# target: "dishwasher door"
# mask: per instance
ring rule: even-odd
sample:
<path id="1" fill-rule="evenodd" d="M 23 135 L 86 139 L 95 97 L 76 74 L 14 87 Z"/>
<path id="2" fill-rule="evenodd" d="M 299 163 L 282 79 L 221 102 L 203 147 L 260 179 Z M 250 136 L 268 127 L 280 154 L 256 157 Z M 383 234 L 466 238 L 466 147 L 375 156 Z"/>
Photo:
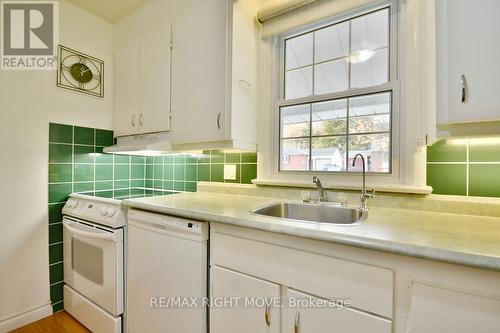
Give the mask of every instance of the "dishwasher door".
<path id="1" fill-rule="evenodd" d="M 148 332 L 193 333 L 207 333 L 207 310 L 203 301 L 207 294 L 207 255 L 208 223 L 188 220 L 175 217 L 134 210 L 130 210 L 128 214 L 126 256 L 126 299 L 125 320 L 127 332 L 132 333 Z"/>

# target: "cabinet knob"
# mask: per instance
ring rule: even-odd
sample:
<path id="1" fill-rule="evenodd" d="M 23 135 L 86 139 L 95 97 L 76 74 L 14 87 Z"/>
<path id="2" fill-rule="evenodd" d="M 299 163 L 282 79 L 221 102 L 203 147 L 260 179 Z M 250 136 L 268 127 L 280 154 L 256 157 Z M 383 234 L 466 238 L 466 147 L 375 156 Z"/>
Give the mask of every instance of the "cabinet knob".
<path id="1" fill-rule="evenodd" d="M 264 313 L 265 321 L 267 326 L 270 327 L 271 322 L 270 319 L 270 304 L 266 304 L 265 309 L 265 315 Z"/>
<path id="2" fill-rule="evenodd" d="M 294 333 L 300 333 L 299 330 L 300 314 L 300 310 L 297 309 L 294 322 Z"/>
<path id="3" fill-rule="evenodd" d="M 461 100 L 462 104 L 465 104 L 467 102 L 468 98 L 468 91 L 467 82 L 466 78 L 464 74 L 462 74 L 461 77 L 460 81 L 461 85 Z"/>
<path id="4" fill-rule="evenodd" d="M 217 126 L 217 127 L 220 131 L 221 127 L 221 122 L 220 124 L 221 118 L 221 113 L 218 113 L 217 118 L 217 122 L 216 120 Z"/>
<path id="5" fill-rule="evenodd" d="M 136 114 L 132 115 L 131 120 L 131 124 L 134 128 L 136 125 L 135 118 L 136 116 L 134 115 Z"/>

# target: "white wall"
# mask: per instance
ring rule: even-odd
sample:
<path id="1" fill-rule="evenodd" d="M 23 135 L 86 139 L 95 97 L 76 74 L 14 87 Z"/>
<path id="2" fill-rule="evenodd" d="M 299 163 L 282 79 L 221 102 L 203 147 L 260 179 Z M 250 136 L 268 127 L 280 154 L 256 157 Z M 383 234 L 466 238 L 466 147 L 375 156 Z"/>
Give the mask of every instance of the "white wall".
<path id="1" fill-rule="evenodd" d="M 109 129 L 112 129 L 113 92 L 111 88 L 113 76 L 113 54 L 115 38 L 115 30 L 114 26 L 66 2 L 60 1 L 60 43 L 104 60 L 105 66 L 105 98 L 101 99 L 57 88 L 55 82 L 56 76 L 54 71 L 0 71 L 0 242 L 0 332 L 7 330 L 6 323 L 12 323 L 8 319 L 49 304 L 48 237 L 47 205 L 48 197 L 48 122 L 54 122 Z"/>

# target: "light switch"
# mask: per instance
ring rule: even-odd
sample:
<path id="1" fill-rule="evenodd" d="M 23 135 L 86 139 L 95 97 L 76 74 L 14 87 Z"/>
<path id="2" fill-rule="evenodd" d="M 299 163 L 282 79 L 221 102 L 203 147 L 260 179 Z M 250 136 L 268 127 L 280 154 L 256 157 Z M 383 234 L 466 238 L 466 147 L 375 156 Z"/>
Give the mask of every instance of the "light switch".
<path id="1" fill-rule="evenodd" d="M 224 179 L 231 180 L 236 180 L 236 165 L 234 164 L 225 164 L 224 167 Z"/>

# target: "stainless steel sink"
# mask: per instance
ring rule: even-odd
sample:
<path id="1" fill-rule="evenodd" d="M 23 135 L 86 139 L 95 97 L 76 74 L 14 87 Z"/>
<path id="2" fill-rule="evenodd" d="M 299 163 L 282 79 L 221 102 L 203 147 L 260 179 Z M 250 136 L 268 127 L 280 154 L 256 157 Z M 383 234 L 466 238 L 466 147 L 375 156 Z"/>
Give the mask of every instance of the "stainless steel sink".
<path id="1" fill-rule="evenodd" d="M 294 203 L 283 202 L 272 204 L 252 210 L 251 213 L 259 215 L 306 222 L 312 222 L 339 225 L 354 225 L 359 224 L 364 218 L 361 209 L 334 206 L 322 203 L 318 204 Z"/>

